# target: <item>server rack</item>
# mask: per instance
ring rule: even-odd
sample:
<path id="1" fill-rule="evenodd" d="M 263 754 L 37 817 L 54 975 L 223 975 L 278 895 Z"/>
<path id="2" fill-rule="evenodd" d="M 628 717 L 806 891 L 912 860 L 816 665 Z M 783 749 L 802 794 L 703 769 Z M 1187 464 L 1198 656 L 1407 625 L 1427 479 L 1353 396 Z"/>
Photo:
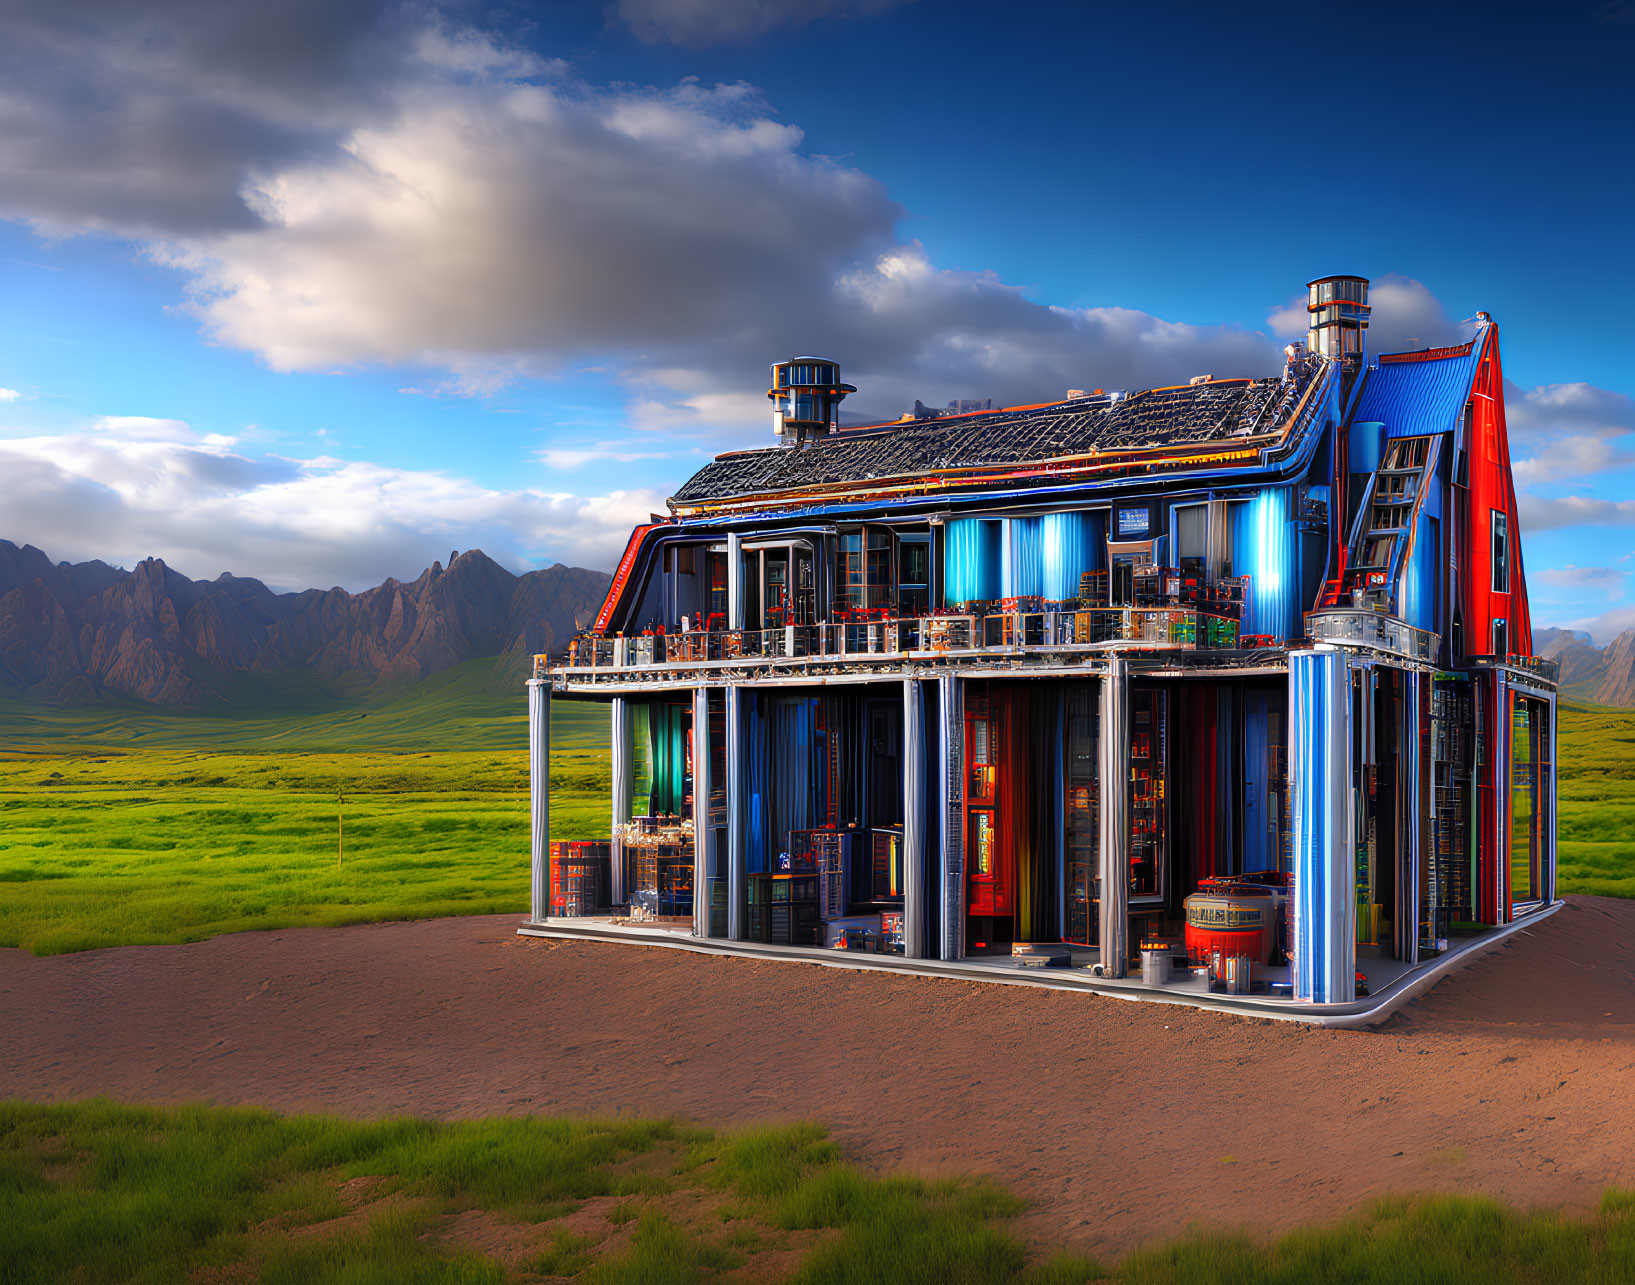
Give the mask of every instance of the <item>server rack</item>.
<path id="1" fill-rule="evenodd" d="M 1066 943 L 1093 946 L 1099 943 L 1100 790 L 1098 753 L 1100 728 L 1099 693 L 1090 684 L 1077 684 L 1067 692 L 1065 738 L 1065 816 Z"/>

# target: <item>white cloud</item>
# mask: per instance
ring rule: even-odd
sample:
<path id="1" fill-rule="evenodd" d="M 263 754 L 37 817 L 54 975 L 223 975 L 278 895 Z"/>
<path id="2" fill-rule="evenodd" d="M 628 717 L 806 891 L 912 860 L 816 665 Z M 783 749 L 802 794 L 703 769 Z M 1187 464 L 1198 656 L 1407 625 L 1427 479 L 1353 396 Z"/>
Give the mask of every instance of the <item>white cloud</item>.
<path id="1" fill-rule="evenodd" d="M 537 459 L 549 468 L 561 471 L 570 471 L 591 463 L 629 463 L 644 460 L 667 458 L 667 453 L 647 450 L 633 450 L 622 444 L 611 442 L 601 442 L 579 447 L 546 447 L 537 452 Z"/>
<path id="2" fill-rule="evenodd" d="M 1473 326 L 1451 320 L 1439 299 L 1421 281 L 1396 273 L 1387 273 L 1369 283 L 1370 321 L 1367 349 L 1373 354 L 1462 343 L 1471 336 Z M 1305 339 L 1309 329 L 1308 296 L 1303 292 L 1267 316 L 1268 330 L 1282 339 Z"/>
<path id="3" fill-rule="evenodd" d="M 1518 486 L 1528 486 L 1589 476 L 1631 463 L 1629 453 L 1620 451 L 1615 442 L 1605 437 L 1581 435 L 1562 437 L 1552 442 L 1538 454 L 1528 458 L 1516 458 L 1512 448 L 1512 470 Z"/>
<path id="4" fill-rule="evenodd" d="M 667 42 L 693 46 L 752 39 L 782 27 L 801 27 L 821 18 L 882 13 L 908 0 L 614 0 L 607 9 L 610 20 L 621 22 L 647 43 Z"/>
<path id="5" fill-rule="evenodd" d="M 130 562 L 153 554 L 195 578 L 226 572 L 254 576 L 281 588 L 366 587 L 392 575 L 411 576 L 452 547 L 479 547 L 519 571 L 542 560 L 608 569 L 615 562 L 631 527 L 664 502 L 657 491 L 613 486 L 593 496 L 531 488 L 496 490 L 440 471 L 405 469 L 328 457 L 297 459 L 242 454 L 225 437 L 193 435 L 180 421 L 109 416 L 89 432 L 0 440 L 0 507 L 13 531 L 71 561 L 94 557 Z"/>
<path id="6" fill-rule="evenodd" d="M 23 395 L 17 390 L 9 388 L 0 387 L 0 403 L 7 402 L 14 402 L 20 400 Z"/>
<path id="7" fill-rule="evenodd" d="M 1635 606 L 1621 606 L 1599 613 L 1564 621 L 1555 627 L 1588 633 L 1595 645 L 1605 647 L 1621 634 L 1635 628 Z M 1544 621 L 1535 617 L 1535 627 L 1544 627 Z"/>
<path id="8" fill-rule="evenodd" d="M 1580 495 L 1547 497 L 1528 492 L 1519 492 L 1517 497 L 1520 518 L 1524 533 L 1578 525 L 1623 526 L 1635 524 L 1635 500 L 1615 501 Z"/>
<path id="9" fill-rule="evenodd" d="M 1622 591 L 1630 572 L 1615 568 L 1578 566 L 1570 563 L 1563 567 L 1544 569 L 1535 573 L 1532 578 L 1546 585 L 1573 590 L 1600 592 L 1616 598 Z"/>
<path id="10" fill-rule="evenodd" d="M 755 399 L 767 362 L 805 351 L 828 352 L 865 385 L 859 411 L 892 418 L 916 398 L 987 396 L 1008 403 L 1059 395 L 1069 386 L 1145 386 L 1204 372 L 1264 374 L 1278 365 L 1271 339 L 1233 328 L 1179 325 L 1127 309 L 1052 309 L 989 273 L 942 270 L 895 232 L 902 212 L 871 175 L 804 150 L 802 134 L 747 84 L 595 87 L 491 34 L 410 8 L 367 20 L 306 2 L 278 43 L 228 74 L 209 51 L 272 38 L 258 17 L 238 24 L 217 10 L 195 31 L 175 0 L 158 0 L 141 18 L 74 19 L 81 0 L 64 0 L 59 17 L 14 27 L 14 63 L 52 56 L 72 69 L 66 80 L 20 73 L 17 92 L 0 105 L 0 177 L 11 213 L 60 230 L 114 229 L 146 240 L 153 257 L 186 273 L 191 303 L 209 336 L 291 371 L 409 362 L 451 372 L 431 393 L 478 394 L 573 363 L 606 365 L 631 383 L 638 423 L 762 440 L 766 408 Z M 777 24 L 862 5 L 651 5 L 645 21 Z M 701 378 L 678 388 L 664 372 L 680 370 Z M 125 139 L 127 120 L 146 120 L 146 131 Z M 218 134 L 194 138 L 199 122 L 217 122 Z M 160 76 L 149 53 L 164 49 Z"/>
<path id="11" fill-rule="evenodd" d="M 1552 384 L 1525 389 L 1508 379 L 1505 384 L 1506 423 L 1513 449 L 1553 449 L 1562 438 L 1615 438 L 1635 430 L 1635 401 L 1623 394 L 1582 382 Z"/>

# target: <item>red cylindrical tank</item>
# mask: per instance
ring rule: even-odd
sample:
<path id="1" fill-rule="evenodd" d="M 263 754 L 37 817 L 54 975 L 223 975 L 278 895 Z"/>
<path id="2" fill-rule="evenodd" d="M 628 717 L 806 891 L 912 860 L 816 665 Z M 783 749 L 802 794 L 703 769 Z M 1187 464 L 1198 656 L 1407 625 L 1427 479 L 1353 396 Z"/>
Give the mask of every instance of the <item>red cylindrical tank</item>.
<path id="1" fill-rule="evenodd" d="M 1270 962 L 1284 896 L 1281 889 L 1228 877 L 1203 880 L 1198 891 L 1185 899 L 1185 937 L 1189 958 L 1197 962 L 1205 962 L 1218 947 L 1225 956 L 1246 956 L 1264 965 Z"/>

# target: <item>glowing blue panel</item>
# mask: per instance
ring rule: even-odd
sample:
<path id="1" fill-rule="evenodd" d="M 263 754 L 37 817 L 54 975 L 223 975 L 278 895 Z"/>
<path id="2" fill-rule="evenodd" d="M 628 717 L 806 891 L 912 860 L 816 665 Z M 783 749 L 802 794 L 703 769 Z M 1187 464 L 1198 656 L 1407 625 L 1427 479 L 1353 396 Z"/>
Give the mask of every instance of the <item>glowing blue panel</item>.
<path id="1" fill-rule="evenodd" d="M 1087 512 L 1067 512 L 1046 515 L 1041 520 L 1042 596 L 1049 601 L 1064 601 L 1078 596 L 1082 574 L 1099 566 L 1096 531 Z"/>
<path id="2" fill-rule="evenodd" d="M 1037 517 L 1003 520 L 1001 597 L 1042 597 L 1043 573 L 1041 543 L 1041 522 Z"/>
<path id="3" fill-rule="evenodd" d="M 1413 549 L 1404 562 L 1400 575 L 1399 590 L 1399 612 L 1403 620 L 1416 627 L 1439 633 L 1437 614 L 1439 555 L 1439 522 L 1421 513 L 1418 520 Z"/>
<path id="4" fill-rule="evenodd" d="M 1263 489 L 1251 499 L 1235 506 L 1233 537 L 1233 572 L 1250 578 L 1244 617 L 1241 626 L 1241 633 L 1270 635 L 1282 639 L 1301 636 L 1300 622 L 1298 549 L 1294 525 L 1288 518 L 1288 490 L 1276 488 Z"/>
<path id="5" fill-rule="evenodd" d="M 978 601 L 991 601 L 1000 597 L 1000 521 L 984 519 L 958 519 L 946 523 L 945 534 L 944 598 L 950 605 Z"/>

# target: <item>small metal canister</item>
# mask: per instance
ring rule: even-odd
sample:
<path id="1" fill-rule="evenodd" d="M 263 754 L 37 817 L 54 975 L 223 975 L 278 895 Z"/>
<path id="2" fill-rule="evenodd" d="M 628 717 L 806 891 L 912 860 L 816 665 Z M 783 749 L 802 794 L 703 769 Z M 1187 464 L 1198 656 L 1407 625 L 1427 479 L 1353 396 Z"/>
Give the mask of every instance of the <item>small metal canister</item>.
<path id="1" fill-rule="evenodd" d="M 1159 940 L 1143 940 L 1141 944 L 1142 972 L 1143 984 L 1150 987 L 1161 987 L 1169 984 L 1172 978 L 1174 948 L 1171 942 Z"/>

